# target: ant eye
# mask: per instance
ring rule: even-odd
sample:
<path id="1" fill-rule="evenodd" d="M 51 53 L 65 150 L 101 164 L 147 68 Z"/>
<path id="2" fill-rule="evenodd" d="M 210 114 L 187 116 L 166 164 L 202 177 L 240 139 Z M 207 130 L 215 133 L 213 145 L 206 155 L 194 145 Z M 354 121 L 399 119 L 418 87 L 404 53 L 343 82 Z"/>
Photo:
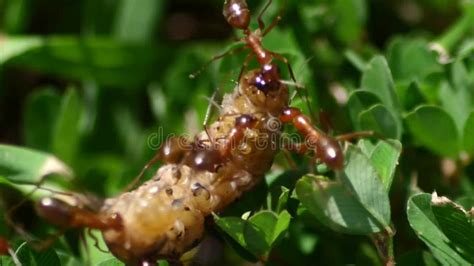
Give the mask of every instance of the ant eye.
<path id="1" fill-rule="evenodd" d="M 255 84 L 254 84 L 259 90 L 265 92 L 263 93 L 267 93 L 268 92 L 267 83 L 264 79 L 262 75 L 263 74 L 259 74 L 255 79 Z"/>

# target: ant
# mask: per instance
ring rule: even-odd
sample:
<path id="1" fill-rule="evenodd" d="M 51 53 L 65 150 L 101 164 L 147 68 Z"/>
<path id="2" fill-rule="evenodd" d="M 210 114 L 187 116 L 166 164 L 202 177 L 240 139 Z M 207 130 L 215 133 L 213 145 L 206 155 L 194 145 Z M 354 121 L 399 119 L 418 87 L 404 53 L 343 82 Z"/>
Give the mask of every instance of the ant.
<path id="1" fill-rule="evenodd" d="M 166 140 L 152 159 L 144 166 L 139 174 L 126 189 L 126 191 L 133 188 L 151 166 L 160 161 L 166 164 L 184 164 L 197 171 L 201 171 L 216 172 L 222 164 L 231 159 L 232 154 L 232 150 L 236 144 L 241 142 L 245 136 L 244 131 L 248 128 L 254 127 L 258 121 L 251 115 L 244 114 L 239 116 L 235 119 L 235 126 L 230 131 L 225 144 L 220 146 L 214 143 L 206 129 L 206 134 L 211 142 L 210 146 L 203 145 L 204 140 L 196 140 L 191 144 L 186 138 L 173 136 Z"/>
<path id="2" fill-rule="evenodd" d="M 232 157 L 232 151 L 236 144 L 241 142 L 245 136 L 245 130 L 248 128 L 253 128 L 258 121 L 255 117 L 247 114 L 238 116 L 235 120 L 235 125 L 228 134 L 225 145 L 220 146 L 212 145 L 209 147 L 201 149 L 195 149 L 189 154 L 185 160 L 185 164 L 196 170 L 201 171 L 216 172 L 218 168 Z"/>
<path id="3" fill-rule="evenodd" d="M 277 53 L 269 51 L 262 46 L 262 39 L 278 24 L 281 19 L 281 15 L 276 16 L 271 24 L 266 28 L 262 18 L 263 15 L 272 2 L 272 0 L 268 0 L 258 16 L 257 20 L 259 27 L 255 31 L 251 31 L 249 27 L 250 19 L 250 12 L 247 4 L 245 0 L 226 0 L 224 3 L 223 14 L 229 25 L 236 29 L 242 30 L 244 35 L 239 41 L 244 44 L 244 46 L 233 49 L 219 55 L 215 56 L 210 60 L 198 71 L 190 75 L 190 78 L 195 78 L 200 71 L 212 62 L 234 53 L 239 52 L 247 47 L 252 51 L 246 57 L 239 75 L 238 82 L 240 80 L 251 58 L 255 56 L 256 59 L 261 67 L 267 71 L 272 71 L 272 68 L 276 65 L 272 64 L 273 59 L 278 59 L 287 65 L 291 79 L 296 83 L 295 75 L 287 59 L 283 56 Z M 275 80 L 270 79 L 266 79 L 267 82 L 275 82 Z"/>
<path id="4" fill-rule="evenodd" d="M 74 206 L 59 199 L 50 197 L 44 197 L 38 201 L 35 207 L 38 214 L 50 223 L 61 228 L 81 228 L 85 227 L 102 230 L 106 229 L 121 230 L 123 226 L 121 217 L 119 214 L 105 215 L 97 215 L 97 213 L 87 209 L 76 206 Z"/>

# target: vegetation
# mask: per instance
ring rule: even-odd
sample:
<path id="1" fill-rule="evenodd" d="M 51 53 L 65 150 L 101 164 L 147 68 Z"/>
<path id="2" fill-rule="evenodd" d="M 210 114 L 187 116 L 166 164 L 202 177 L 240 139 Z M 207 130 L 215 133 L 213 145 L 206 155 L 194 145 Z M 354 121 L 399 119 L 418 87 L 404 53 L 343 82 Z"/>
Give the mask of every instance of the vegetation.
<path id="1" fill-rule="evenodd" d="M 371 129 L 383 138 L 364 138 L 346 147 L 346 168 L 338 175 L 321 165 L 315 167 L 307 156 L 291 155 L 298 167 L 293 170 L 281 154 L 263 183 L 222 213 L 216 214 L 208 229 L 210 236 L 194 259 L 199 263 L 209 265 L 224 261 L 233 265 L 259 261 L 272 265 L 311 265 L 319 262 L 325 265 L 392 265 L 474 265 L 474 71 L 474 1 L 420 0 L 396 1 L 361 0 L 306 0 L 302 1 L 275 1 L 263 17 L 268 24 L 282 9 L 283 21 L 264 38 L 264 46 L 287 57 L 314 111 L 324 110 L 332 123 L 334 135 Z M 152 156 L 159 141 L 155 137 L 170 134 L 192 134 L 201 130 L 210 97 L 217 88 L 221 94 L 232 91 L 246 53 L 234 54 L 212 63 L 194 79 L 187 78 L 213 56 L 236 46 L 231 37 L 233 33 L 221 13 L 222 1 L 98 0 L 68 1 L 0 1 L 0 143 L 0 208 L 5 215 L 0 219 L 0 236 L 8 241 L 23 265 L 121 265 L 112 255 L 100 252 L 94 245 L 94 237 L 85 236 L 87 249 L 81 243 L 79 233 L 71 229 L 47 250 L 37 251 L 25 239 L 34 239 L 32 243 L 44 243 L 57 230 L 37 218 L 29 202 L 51 192 L 40 190 L 28 195 L 38 183 L 56 190 L 88 192 L 103 198 L 120 193 Z M 255 17 L 265 1 L 248 1 L 254 18 L 250 28 L 257 28 Z M 303 99 L 297 96 L 291 103 L 310 113 Z M 14 265 L 11 256 L 0 256 L 0 265 Z M 17 230 L 8 222 L 12 219 Z"/>

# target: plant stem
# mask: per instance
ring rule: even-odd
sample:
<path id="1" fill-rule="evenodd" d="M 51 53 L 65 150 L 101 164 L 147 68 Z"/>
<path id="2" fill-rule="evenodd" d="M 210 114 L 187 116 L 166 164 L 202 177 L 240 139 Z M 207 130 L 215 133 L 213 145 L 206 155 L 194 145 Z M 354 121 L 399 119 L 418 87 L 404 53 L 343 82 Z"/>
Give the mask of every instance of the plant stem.
<path id="1" fill-rule="evenodd" d="M 442 46 L 447 52 L 452 51 L 455 45 L 459 43 L 467 31 L 471 30 L 474 24 L 474 4 L 466 4 L 463 10 L 463 14 L 461 18 L 453 25 L 439 38 L 435 42 Z"/>
<path id="2" fill-rule="evenodd" d="M 394 236 L 393 230 L 387 231 L 389 230 L 385 230 L 385 231 L 371 235 L 370 237 L 374 244 L 380 257 L 386 266 L 394 266 L 395 264 L 393 246 L 393 234 Z"/>

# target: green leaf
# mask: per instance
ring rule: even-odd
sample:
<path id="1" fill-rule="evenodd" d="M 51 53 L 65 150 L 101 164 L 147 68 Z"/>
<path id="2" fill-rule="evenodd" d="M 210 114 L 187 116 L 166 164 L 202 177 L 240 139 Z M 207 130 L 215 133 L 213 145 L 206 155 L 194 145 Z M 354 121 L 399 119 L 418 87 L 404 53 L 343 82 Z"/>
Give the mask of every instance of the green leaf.
<path id="1" fill-rule="evenodd" d="M 421 144 L 439 155 L 444 156 L 456 157 L 459 152 L 459 134 L 456 129 L 456 126 L 452 118 L 441 108 L 434 106 L 425 106 L 420 106 L 406 116 L 406 122 L 414 138 Z"/>
<path id="2" fill-rule="evenodd" d="M 470 196 L 467 196 L 461 197 L 457 199 L 456 198 L 456 202 L 460 205 L 465 209 L 468 210 L 473 207 L 474 207 L 474 195 Z"/>
<path id="3" fill-rule="evenodd" d="M 117 42 L 111 39 L 103 38 L 81 38 L 62 36 L 46 37 L 24 36 L 5 36 L 2 50 L 7 52 L 0 53 L 0 65 L 7 63 L 29 69 L 38 70 L 46 73 L 53 74 L 72 79 L 91 79 L 97 81 L 100 85 L 115 86 L 121 88 L 133 87 L 142 84 L 157 75 L 155 66 L 159 64 L 158 53 L 166 49 L 147 44 L 128 44 Z M 161 54 L 168 57 L 169 54 Z"/>
<path id="4" fill-rule="evenodd" d="M 130 42 L 141 42 L 150 40 L 154 33 L 156 22 L 160 19 L 163 9 L 164 1 L 152 0 L 121 0 L 119 3 L 119 7 L 115 23 L 115 35 L 117 39 Z"/>
<path id="5" fill-rule="evenodd" d="M 34 1 L 28 0 L 20 0 L 16 1 L 5 1 L 2 6 L 5 10 L 2 17 L 3 21 L 2 25 L 3 31 L 9 34 L 16 33 L 20 33 L 24 31 L 28 26 L 30 22 L 30 18 L 33 5 Z"/>
<path id="6" fill-rule="evenodd" d="M 52 88 L 46 88 L 34 92 L 29 95 L 26 101 L 24 115 L 24 127 L 25 144 L 29 147 L 45 151 L 51 151 L 51 142 L 53 139 L 53 131 L 59 110 L 61 98 Z"/>
<path id="7" fill-rule="evenodd" d="M 342 184 L 335 182 L 321 179 L 322 177 L 303 176 L 297 183 L 295 189 L 297 197 L 306 208 L 323 224 L 336 231 L 353 234 L 369 234 L 383 230 L 376 219 L 365 209 L 355 196 L 350 193 Z"/>
<path id="8" fill-rule="evenodd" d="M 43 177 L 52 174 L 58 174 L 67 177 L 72 177 L 72 173 L 68 166 L 55 157 L 49 154 L 29 149 L 6 145 L 0 145 L 0 176 L 4 176 L 13 183 L 37 183 L 41 181 Z"/>
<path id="9" fill-rule="evenodd" d="M 372 92 L 361 89 L 357 89 L 359 90 L 352 91 L 349 96 L 347 104 L 351 120 L 357 130 L 363 130 L 360 124 L 359 116 L 361 112 L 362 112 L 374 105 L 380 103 L 380 99 L 378 99 L 377 95 Z"/>
<path id="10" fill-rule="evenodd" d="M 371 130 L 380 135 L 388 138 L 399 139 L 401 136 L 401 129 L 396 119 L 388 109 L 381 104 L 377 104 L 362 112 L 359 115 L 359 119 L 360 130 Z"/>
<path id="11" fill-rule="evenodd" d="M 54 130 L 52 146 L 53 153 L 57 155 L 60 159 L 69 164 L 73 162 L 76 156 L 78 150 L 80 139 L 80 124 L 83 111 L 82 103 L 76 89 L 69 89 L 63 98 Z"/>
<path id="12" fill-rule="evenodd" d="M 255 256 L 258 257 L 269 252 L 271 248 L 287 229 L 291 218 L 291 216 L 287 211 L 283 211 L 280 215 L 270 211 L 262 211 L 245 220 L 235 217 L 231 217 L 217 218 L 216 223 L 225 232 L 242 247 Z"/>
<path id="13" fill-rule="evenodd" d="M 351 50 L 347 50 L 343 53 L 346 58 L 358 71 L 362 72 L 366 69 L 367 65 L 367 61 L 366 63 L 365 60 L 355 52 Z"/>
<path id="14" fill-rule="evenodd" d="M 276 223 L 273 230 L 273 236 L 271 242 L 272 247 L 283 235 L 288 229 L 291 220 L 291 216 L 288 211 L 284 210 L 279 215 Z"/>
<path id="15" fill-rule="evenodd" d="M 244 228 L 244 237 L 250 251 L 256 255 L 264 254 L 269 251 L 273 240 L 274 234 L 273 236 L 275 226 L 277 222 L 277 216 L 273 213 L 269 211 L 263 211 L 256 214 L 249 219 L 247 224 Z M 251 227 L 249 223 L 253 225 Z"/>
<path id="16" fill-rule="evenodd" d="M 376 169 L 372 165 L 370 159 L 359 149 L 350 144 L 345 155 L 348 160 L 343 173 L 340 177 L 345 186 L 357 199 L 363 207 L 375 219 L 381 228 L 388 228 L 390 224 L 390 206 L 388 196 L 388 191 L 386 190 L 381 178 L 377 173 Z"/>
<path id="17" fill-rule="evenodd" d="M 30 50 L 36 48 L 40 47 L 43 43 L 43 39 L 39 37 L 31 36 L 26 36 L 22 37 L 9 37 L 4 40 L 0 41 L 0 44 L 2 44 L 2 51 L 0 54 L 0 65 L 4 64 L 5 62 Z"/>
<path id="18" fill-rule="evenodd" d="M 224 217 L 222 218 L 215 215 L 214 216 L 217 226 L 226 234 L 223 234 L 224 239 L 228 242 L 239 255 L 246 259 L 250 261 L 257 261 L 257 259 L 253 252 L 249 250 L 245 240 L 244 233 L 245 227 L 248 222 L 244 220 L 237 217 Z"/>
<path id="19" fill-rule="evenodd" d="M 458 132 L 462 132 L 465 123 L 471 109 L 470 93 L 468 90 L 460 88 L 454 88 L 446 81 L 442 83 L 440 89 L 440 98 L 442 105 L 445 110 L 451 117 L 455 123 Z"/>
<path id="20" fill-rule="evenodd" d="M 463 135 L 463 149 L 469 154 L 474 156 L 474 111 L 472 111 L 469 116 L 464 126 Z"/>
<path id="21" fill-rule="evenodd" d="M 424 96 L 420 90 L 420 85 L 417 81 L 413 81 L 407 85 L 405 84 L 398 84 L 396 88 L 397 93 L 403 106 L 404 111 L 405 110 L 411 110 L 422 104 L 426 102 Z"/>
<path id="22" fill-rule="evenodd" d="M 362 151 L 369 157 L 371 161 L 373 166 L 377 172 L 381 179 L 384 185 L 386 190 L 389 191 L 392 183 L 395 171 L 401 152 L 402 148 L 402 144 L 398 141 L 394 140 L 389 140 L 385 141 L 379 141 L 373 148 L 369 153 L 365 152 L 361 147 Z M 365 146 L 364 142 L 371 142 L 367 140 L 361 140 L 357 146 Z"/>
<path id="23" fill-rule="evenodd" d="M 409 82 L 417 80 L 421 81 L 430 74 L 437 72 L 442 72 L 442 66 L 438 63 L 436 54 L 429 49 L 429 45 L 427 41 L 420 39 L 407 38 L 403 37 L 398 37 L 391 42 L 388 51 L 388 60 L 394 79 L 398 82 Z"/>
<path id="24" fill-rule="evenodd" d="M 289 189 L 285 187 L 281 187 L 282 192 L 281 193 L 278 199 L 276 210 L 277 213 L 280 213 L 286 209 L 287 203 L 290 196 L 290 191 Z"/>
<path id="25" fill-rule="evenodd" d="M 247 247 L 247 246 L 244 235 L 244 230 L 246 223 L 246 221 L 241 219 L 237 217 L 222 217 L 224 218 L 217 217 L 216 222 L 217 225 L 234 240 L 240 245 L 245 248 Z"/>
<path id="26" fill-rule="evenodd" d="M 355 42 L 359 39 L 362 32 L 367 16 L 367 4 L 365 0 L 335 0 L 334 3 L 333 9 L 336 14 L 337 19 L 335 23 L 334 32 L 338 39 L 344 42 L 349 44 Z"/>
<path id="27" fill-rule="evenodd" d="M 438 226 L 444 234 L 457 248 L 459 253 L 470 262 L 474 264 L 474 212 L 468 212 L 461 206 L 444 197 L 439 197 L 434 193 L 431 200 L 432 211 L 438 223 Z"/>
<path id="28" fill-rule="evenodd" d="M 125 265 L 124 263 L 120 261 L 116 258 L 111 258 L 106 260 L 105 260 L 97 264 L 97 266 L 121 266 Z"/>
<path id="29" fill-rule="evenodd" d="M 408 201 L 407 214 L 410 225 L 417 235 L 431 250 L 436 259 L 440 261 L 444 265 L 470 265 L 465 259 L 460 256 L 450 242 L 450 240 L 442 233 L 437 224 L 437 221 L 431 209 L 431 195 L 425 193 L 412 196 Z"/>
<path id="30" fill-rule="evenodd" d="M 396 117 L 398 117 L 398 113 L 400 109 L 399 103 L 394 90 L 394 84 L 391 72 L 388 66 L 387 62 L 383 56 L 376 56 L 368 64 L 366 69 L 363 73 L 360 88 L 370 91 L 375 94 L 389 111 Z"/>
<path id="31" fill-rule="evenodd" d="M 55 251 L 51 248 L 41 252 L 37 252 L 33 250 L 28 246 L 26 242 L 17 249 L 16 254 L 19 260 L 23 265 L 36 266 L 41 266 L 45 265 L 52 266 L 61 266 L 60 260 L 58 256 Z"/>
<path id="32" fill-rule="evenodd" d="M 67 252 L 63 251 L 57 251 L 57 254 L 60 260 L 61 265 L 64 266 L 80 266 L 84 264 L 71 254 Z"/>

